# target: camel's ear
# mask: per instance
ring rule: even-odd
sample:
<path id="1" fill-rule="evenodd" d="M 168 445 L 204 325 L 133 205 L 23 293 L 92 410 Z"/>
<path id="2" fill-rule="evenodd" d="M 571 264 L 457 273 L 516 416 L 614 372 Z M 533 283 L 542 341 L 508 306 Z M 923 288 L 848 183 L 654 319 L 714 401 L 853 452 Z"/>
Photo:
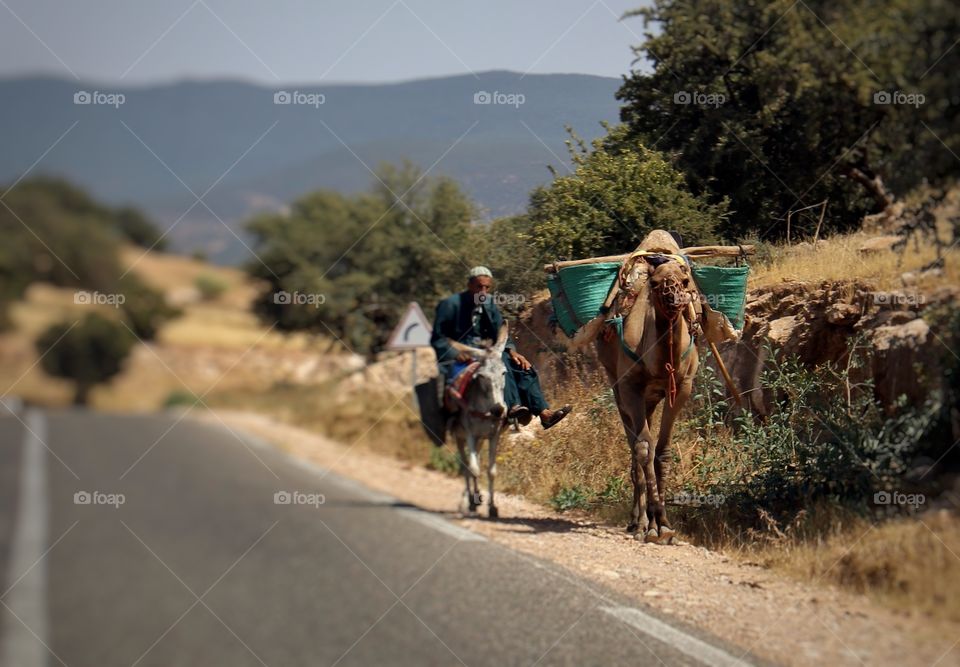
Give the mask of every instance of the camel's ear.
<path id="1" fill-rule="evenodd" d="M 508 341 L 509 331 L 509 326 L 505 321 L 500 329 L 498 336 L 493 349 L 498 355 L 502 354 Z"/>

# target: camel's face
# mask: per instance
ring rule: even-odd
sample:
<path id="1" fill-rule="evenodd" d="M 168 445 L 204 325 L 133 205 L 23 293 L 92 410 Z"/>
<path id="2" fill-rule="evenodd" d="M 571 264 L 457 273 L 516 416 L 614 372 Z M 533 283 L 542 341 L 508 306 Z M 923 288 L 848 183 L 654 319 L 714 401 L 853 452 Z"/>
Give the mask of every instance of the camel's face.
<path id="1" fill-rule="evenodd" d="M 668 317 L 672 318 L 677 315 L 686 307 L 690 300 L 690 272 L 687 265 L 672 261 L 667 261 L 655 267 L 651 265 L 649 274 L 651 291 L 661 311 Z"/>

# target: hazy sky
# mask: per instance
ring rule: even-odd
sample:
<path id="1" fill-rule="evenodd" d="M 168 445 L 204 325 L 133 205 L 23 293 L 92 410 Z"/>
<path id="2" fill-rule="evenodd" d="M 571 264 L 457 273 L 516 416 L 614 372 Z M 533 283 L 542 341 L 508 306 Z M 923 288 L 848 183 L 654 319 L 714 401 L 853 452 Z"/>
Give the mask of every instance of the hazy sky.
<path id="1" fill-rule="evenodd" d="M 0 76 L 46 73 L 102 81 L 136 83 L 188 78 L 232 77 L 264 82 L 389 81 L 497 69 L 542 73 L 571 72 L 616 76 L 628 72 L 633 56 L 629 46 L 640 43 L 644 30 L 642 18 L 618 21 L 623 12 L 647 4 L 647 0 L 363 0 L 333 2 L 319 0 L 0 0 Z"/>

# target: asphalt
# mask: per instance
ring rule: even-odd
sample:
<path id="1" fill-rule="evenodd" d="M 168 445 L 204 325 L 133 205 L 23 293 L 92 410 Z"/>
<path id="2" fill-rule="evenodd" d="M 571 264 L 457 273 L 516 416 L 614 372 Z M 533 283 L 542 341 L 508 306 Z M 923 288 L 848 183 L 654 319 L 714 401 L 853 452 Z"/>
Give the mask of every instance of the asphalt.
<path id="1" fill-rule="evenodd" d="M 598 587 L 564 570 L 497 545 L 432 514 L 366 490 L 363 486 L 302 464 L 250 436 L 174 414 L 111 415 L 79 411 L 6 410 L 0 409 L 0 667 L 30 667 L 62 664 L 75 667 L 202 665 L 662 665 L 735 664 L 754 660 L 698 631 L 652 613 L 616 590 Z"/>

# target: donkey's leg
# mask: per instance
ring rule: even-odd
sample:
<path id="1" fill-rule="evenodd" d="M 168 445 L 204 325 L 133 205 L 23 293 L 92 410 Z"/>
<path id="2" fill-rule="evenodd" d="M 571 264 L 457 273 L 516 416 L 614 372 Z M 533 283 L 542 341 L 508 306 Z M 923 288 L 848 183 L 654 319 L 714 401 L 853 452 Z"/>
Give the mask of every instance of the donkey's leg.
<path id="1" fill-rule="evenodd" d="M 492 519 L 498 518 L 498 510 L 495 504 L 494 497 L 494 487 L 497 470 L 496 458 L 501 427 L 497 426 L 489 437 L 488 466 L 488 492 L 489 496 L 488 503 L 488 516 Z"/>
<path id="2" fill-rule="evenodd" d="M 483 503 L 483 497 L 479 490 L 479 479 L 480 475 L 479 466 L 479 461 L 482 454 L 482 440 L 478 437 L 474 437 L 475 449 L 476 473 L 472 475 L 472 502 L 475 509 Z"/>
<path id="3" fill-rule="evenodd" d="M 679 386 L 673 408 L 669 407 L 669 402 L 665 401 L 656 449 L 655 462 L 655 471 L 657 484 L 658 500 L 656 511 L 657 532 L 661 542 L 670 543 L 674 537 L 675 531 L 669 526 L 666 515 L 666 484 L 672 462 L 671 441 L 673 427 L 677 416 L 692 392 L 692 377 L 682 380 Z"/>
<path id="4" fill-rule="evenodd" d="M 461 500 L 460 507 L 461 512 L 467 513 L 475 511 L 475 507 L 472 502 L 471 485 L 471 475 L 466 462 L 466 445 L 464 435 L 458 432 L 456 436 L 458 451 L 458 457 L 460 469 L 464 477 L 465 485 L 465 489 Z"/>
<path id="5" fill-rule="evenodd" d="M 466 437 L 468 453 L 468 457 L 467 461 L 470 473 L 476 478 L 480 475 L 479 463 L 477 449 L 477 438 L 468 428 L 466 431 Z"/>

